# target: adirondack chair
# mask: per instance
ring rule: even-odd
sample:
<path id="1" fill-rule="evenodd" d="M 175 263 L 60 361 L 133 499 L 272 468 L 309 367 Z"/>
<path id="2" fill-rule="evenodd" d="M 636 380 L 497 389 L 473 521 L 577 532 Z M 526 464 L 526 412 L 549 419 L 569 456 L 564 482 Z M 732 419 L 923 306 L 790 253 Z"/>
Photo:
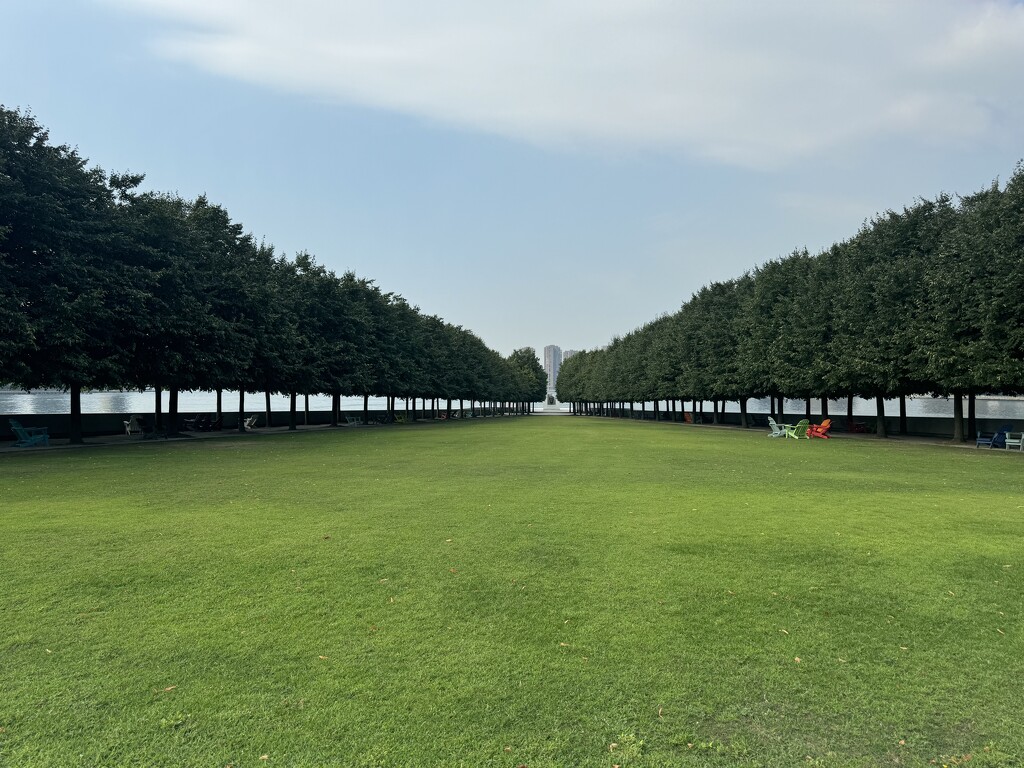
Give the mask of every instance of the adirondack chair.
<path id="1" fill-rule="evenodd" d="M 775 418 L 769 416 L 767 420 L 768 424 L 772 431 L 768 436 L 774 438 L 784 438 L 786 435 L 786 429 L 787 425 L 780 425 L 773 419 Z"/>
<path id="2" fill-rule="evenodd" d="M 126 430 L 126 434 L 129 438 L 135 435 L 142 436 L 144 431 L 141 423 L 140 422 L 140 417 L 136 415 L 132 415 L 129 419 L 123 421 Z"/>
<path id="3" fill-rule="evenodd" d="M 246 430 L 252 429 L 256 427 L 259 419 L 260 414 L 252 414 L 244 419 L 243 423 Z"/>
<path id="4" fill-rule="evenodd" d="M 802 438 L 809 439 L 807 432 L 809 424 L 809 419 L 802 419 L 795 425 L 786 425 L 785 428 L 787 438 L 791 438 L 798 439 Z"/>
<path id="5" fill-rule="evenodd" d="M 132 419 L 134 419 L 143 439 L 148 439 L 165 438 L 167 433 L 157 433 L 153 424 L 144 416 L 133 416 Z"/>
<path id="6" fill-rule="evenodd" d="M 186 431 L 210 431 L 210 416 L 207 414 L 200 414 L 193 418 L 184 420 L 184 426 Z"/>
<path id="7" fill-rule="evenodd" d="M 807 430 L 807 435 L 809 439 L 815 437 L 825 439 L 831 439 L 829 434 L 831 423 L 831 419 L 827 418 L 822 421 L 822 424 L 811 424 Z"/>
<path id="8" fill-rule="evenodd" d="M 1006 436 L 1012 429 L 1013 424 L 1005 424 L 998 429 L 993 435 L 984 435 L 981 431 L 977 431 L 976 448 L 984 445 L 990 448 L 1006 448 Z"/>
<path id="9" fill-rule="evenodd" d="M 9 423 L 17 439 L 13 444 L 13 447 L 30 447 L 38 445 L 49 446 L 48 428 L 44 427 L 32 427 L 28 428 L 24 427 L 17 421 L 13 419 L 9 419 Z"/>
<path id="10" fill-rule="evenodd" d="M 1005 447 L 1007 450 L 1014 448 L 1020 451 L 1024 452 L 1024 432 L 1006 432 Z"/>
<path id="11" fill-rule="evenodd" d="M 346 415 L 345 417 L 346 421 L 349 426 L 358 426 L 363 425 L 363 421 L 361 417 L 356 416 Z"/>

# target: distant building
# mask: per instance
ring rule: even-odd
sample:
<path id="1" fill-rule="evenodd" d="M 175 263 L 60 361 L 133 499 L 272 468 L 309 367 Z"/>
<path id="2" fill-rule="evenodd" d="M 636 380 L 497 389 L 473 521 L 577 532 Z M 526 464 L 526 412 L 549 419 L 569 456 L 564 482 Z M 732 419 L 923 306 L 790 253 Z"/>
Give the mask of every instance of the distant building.
<path id="1" fill-rule="evenodd" d="M 578 352 L 578 350 L 566 350 L 562 352 L 562 361 L 563 363 Z"/>
<path id="2" fill-rule="evenodd" d="M 544 348 L 544 369 L 547 374 L 548 379 L 547 386 L 548 394 L 553 395 L 556 391 L 557 378 L 563 357 L 561 349 L 555 345 L 549 345 Z"/>

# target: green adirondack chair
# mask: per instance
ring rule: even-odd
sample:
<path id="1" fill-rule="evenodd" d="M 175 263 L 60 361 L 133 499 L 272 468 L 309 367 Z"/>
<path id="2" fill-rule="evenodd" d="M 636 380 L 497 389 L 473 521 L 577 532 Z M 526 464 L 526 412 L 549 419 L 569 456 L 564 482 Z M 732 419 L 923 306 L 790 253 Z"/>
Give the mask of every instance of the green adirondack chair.
<path id="1" fill-rule="evenodd" d="M 800 439 L 801 438 L 810 439 L 807 433 L 808 427 L 810 423 L 808 419 L 802 419 L 796 425 L 788 426 L 790 425 L 785 426 L 786 436 L 788 438 Z"/>
<path id="2" fill-rule="evenodd" d="M 19 422 L 13 419 L 9 419 L 10 427 L 18 439 L 13 443 L 13 447 L 29 447 L 38 445 L 49 446 L 48 428 L 44 427 L 28 428 L 23 427 Z"/>

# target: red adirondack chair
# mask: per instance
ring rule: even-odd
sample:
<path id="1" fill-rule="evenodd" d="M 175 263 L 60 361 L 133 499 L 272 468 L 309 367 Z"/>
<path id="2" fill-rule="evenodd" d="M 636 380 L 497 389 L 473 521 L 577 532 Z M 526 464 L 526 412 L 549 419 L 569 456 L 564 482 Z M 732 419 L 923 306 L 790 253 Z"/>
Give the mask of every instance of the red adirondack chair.
<path id="1" fill-rule="evenodd" d="M 815 437 L 825 439 L 830 439 L 829 431 L 831 424 L 831 419 L 827 418 L 820 424 L 813 424 L 808 428 L 807 433 L 808 438 Z"/>

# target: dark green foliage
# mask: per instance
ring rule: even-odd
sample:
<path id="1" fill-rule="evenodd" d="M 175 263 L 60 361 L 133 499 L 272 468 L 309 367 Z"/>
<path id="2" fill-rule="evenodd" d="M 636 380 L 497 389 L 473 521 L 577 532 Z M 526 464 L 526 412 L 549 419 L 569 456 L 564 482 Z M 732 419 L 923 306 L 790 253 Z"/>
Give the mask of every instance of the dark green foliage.
<path id="1" fill-rule="evenodd" d="M 899 213 L 890 211 L 867 222 L 854 237 L 814 256 L 800 249 L 783 259 L 770 261 L 738 280 L 702 288 L 680 309 L 563 366 L 559 380 L 559 397 L 577 402 L 639 401 L 666 398 L 708 400 L 772 396 L 795 398 L 853 396 L 880 399 L 917 394 L 1024 393 L 1024 166 L 1019 165 L 1004 189 L 995 184 L 954 204 L 948 196 L 919 200 Z"/>
<path id="2" fill-rule="evenodd" d="M 243 392 L 316 393 L 461 398 L 496 401 L 538 399 L 535 366 L 520 357 L 505 361 L 471 333 L 419 312 L 398 295 L 382 293 L 372 282 L 348 273 L 338 278 L 303 252 L 290 262 L 253 238 L 221 207 L 202 197 L 190 202 L 175 195 L 135 192 L 143 176 L 128 174 L 107 176 L 67 147 L 50 146 L 47 133 L 31 115 L 0 108 L 0 384 L 71 389 L 74 402 L 82 388 L 238 389 Z M 175 429 L 173 393 L 170 429 Z"/>

